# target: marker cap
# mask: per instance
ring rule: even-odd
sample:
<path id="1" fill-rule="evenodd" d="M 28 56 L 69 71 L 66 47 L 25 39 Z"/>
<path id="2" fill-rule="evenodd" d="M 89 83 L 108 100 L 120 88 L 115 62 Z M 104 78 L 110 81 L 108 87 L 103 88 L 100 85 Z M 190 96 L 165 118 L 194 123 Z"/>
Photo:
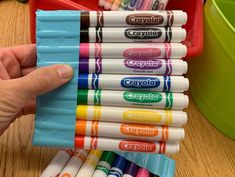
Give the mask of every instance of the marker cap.
<path id="1" fill-rule="evenodd" d="M 87 29 L 81 29 L 80 32 L 80 42 L 85 43 L 85 42 L 89 42 L 89 30 Z"/>
<path id="2" fill-rule="evenodd" d="M 79 74 L 78 81 L 78 88 L 84 88 L 84 89 L 88 88 L 88 79 L 89 75 L 87 74 Z"/>

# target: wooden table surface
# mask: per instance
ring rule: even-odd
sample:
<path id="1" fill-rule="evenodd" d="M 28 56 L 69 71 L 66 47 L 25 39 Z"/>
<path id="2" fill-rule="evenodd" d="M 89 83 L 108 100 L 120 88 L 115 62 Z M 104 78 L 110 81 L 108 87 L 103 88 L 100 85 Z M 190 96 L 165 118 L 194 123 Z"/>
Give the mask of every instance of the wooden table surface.
<path id="1" fill-rule="evenodd" d="M 199 111 L 190 97 L 190 104 L 187 110 L 189 119 L 186 127 L 185 125 L 186 134 L 186 138 L 181 144 L 181 151 L 172 157 L 176 160 L 176 177 L 235 177 L 235 142 L 222 134 L 207 121 Z M 55 149 L 32 147 L 33 120 L 35 116 L 29 115 L 21 118 L 14 122 L 6 132 L 0 138 L 0 177 L 38 177 L 56 153 Z M 7 0 L 5 1 L 0 1 L 0 47 L 31 43 L 30 42 L 29 35 L 29 26 L 28 5 L 19 3 L 13 0 Z"/>

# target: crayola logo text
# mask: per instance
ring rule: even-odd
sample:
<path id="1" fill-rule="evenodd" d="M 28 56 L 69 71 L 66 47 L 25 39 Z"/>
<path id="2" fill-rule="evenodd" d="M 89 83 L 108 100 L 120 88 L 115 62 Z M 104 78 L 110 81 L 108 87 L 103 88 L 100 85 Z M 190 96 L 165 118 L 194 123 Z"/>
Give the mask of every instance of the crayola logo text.
<path id="1" fill-rule="evenodd" d="M 121 143 L 120 141 L 119 148 L 120 150 L 129 151 L 144 152 L 152 152 L 156 151 L 156 145 L 153 143 L 147 142 L 149 143 L 145 142 L 141 142 L 129 141 L 122 141 Z"/>
<path id="2" fill-rule="evenodd" d="M 146 122 L 160 122 L 162 121 L 162 117 L 161 114 L 158 113 L 153 111 L 139 110 L 128 110 L 130 111 L 125 111 L 123 114 L 123 119 L 129 121 Z"/>
<path id="3" fill-rule="evenodd" d="M 156 28 L 130 28 L 125 30 L 125 34 L 126 38 L 135 39 L 156 39 L 162 36 L 162 31 L 160 29 Z"/>
<path id="4" fill-rule="evenodd" d="M 158 25 L 162 24 L 164 20 L 163 16 L 159 15 L 149 14 L 138 13 L 140 14 L 132 14 L 127 16 L 126 19 L 126 23 L 129 25 Z"/>
<path id="5" fill-rule="evenodd" d="M 158 131 L 156 127 L 155 126 L 147 125 L 131 124 L 122 124 L 120 128 L 120 131 L 124 134 L 128 135 L 137 136 L 152 137 L 158 135 Z"/>
<path id="6" fill-rule="evenodd" d="M 125 66 L 129 68 L 138 69 L 158 69 L 162 67 L 162 61 L 157 59 L 149 59 L 145 60 L 139 59 L 125 59 L 124 62 Z"/>
<path id="7" fill-rule="evenodd" d="M 155 88 L 159 87 L 160 83 L 160 80 L 158 78 L 148 77 L 126 77 L 121 80 L 121 86 L 125 88 L 137 88 L 144 89 Z"/>
<path id="8" fill-rule="evenodd" d="M 124 91 L 123 98 L 127 101 L 139 103 L 156 103 L 162 101 L 162 94 L 158 92 L 136 92 L 126 91 L 125 93 Z"/>
<path id="9" fill-rule="evenodd" d="M 161 50 L 158 48 L 129 48 L 124 51 L 123 56 L 128 59 L 140 59 L 138 58 L 147 59 L 151 59 L 160 58 L 162 54 Z"/>

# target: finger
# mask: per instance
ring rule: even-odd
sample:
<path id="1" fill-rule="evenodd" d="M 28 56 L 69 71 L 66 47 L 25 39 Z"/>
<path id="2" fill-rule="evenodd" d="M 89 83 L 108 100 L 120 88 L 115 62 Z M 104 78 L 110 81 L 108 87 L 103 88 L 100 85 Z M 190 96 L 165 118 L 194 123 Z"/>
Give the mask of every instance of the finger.
<path id="1" fill-rule="evenodd" d="M 21 70 L 22 74 L 22 76 L 24 76 L 30 73 L 36 69 L 36 67 L 31 67 L 29 68 L 24 68 Z"/>
<path id="2" fill-rule="evenodd" d="M 10 78 L 10 77 L 7 71 L 1 61 L 0 62 L 0 79 L 5 80 L 11 79 Z"/>
<path id="3" fill-rule="evenodd" d="M 26 104 L 23 108 L 22 111 L 22 115 L 33 114 L 35 113 L 36 107 L 36 101 L 34 100 L 32 100 Z"/>
<path id="4" fill-rule="evenodd" d="M 22 78 L 16 79 L 12 83 L 11 87 L 16 89 L 15 90 L 21 95 L 18 97 L 24 97 L 26 101 L 31 99 L 36 96 L 41 94 L 52 90 L 55 89 L 69 81 L 72 77 L 73 75 L 73 71 L 71 66 L 67 65 L 54 65 L 52 66 L 42 67 L 35 70 Z"/>
<path id="5" fill-rule="evenodd" d="M 12 47 L 7 48 L 7 50 L 11 51 L 20 64 L 21 67 L 32 67 L 36 65 L 36 45 L 34 44 L 30 44 L 32 45 L 24 45 L 20 46 Z"/>

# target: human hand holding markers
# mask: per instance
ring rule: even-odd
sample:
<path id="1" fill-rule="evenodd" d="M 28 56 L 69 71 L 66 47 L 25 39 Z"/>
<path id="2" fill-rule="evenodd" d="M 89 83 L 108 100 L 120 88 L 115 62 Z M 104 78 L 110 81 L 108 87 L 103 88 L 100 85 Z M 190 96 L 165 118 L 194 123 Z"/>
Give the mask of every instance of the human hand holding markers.
<path id="1" fill-rule="evenodd" d="M 38 95 L 53 90 L 69 81 L 73 75 L 73 71 L 71 67 L 67 65 L 56 65 L 43 67 L 36 69 L 36 45 L 24 45 L 15 47 L 1 48 L 0 51 L 0 135 L 4 132 L 15 119 L 23 115 L 27 114 L 31 114 L 35 112 L 35 102 L 34 98 Z"/>

